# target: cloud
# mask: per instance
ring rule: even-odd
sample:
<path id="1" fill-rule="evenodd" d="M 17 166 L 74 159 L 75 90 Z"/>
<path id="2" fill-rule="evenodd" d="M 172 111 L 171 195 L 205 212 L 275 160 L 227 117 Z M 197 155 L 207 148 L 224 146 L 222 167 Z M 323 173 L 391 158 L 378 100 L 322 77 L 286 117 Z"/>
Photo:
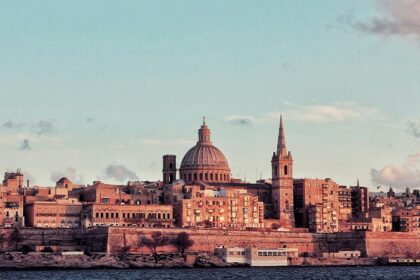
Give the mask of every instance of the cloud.
<path id="1" fill-rule="evenodd" d="M 366 107 L 354 102 L 339 102 L 331 104 L 315 105 L 299 105 L 288 102 L 283 103 L 289 107 L 289 109 L 285 111 L 285 116 L 290 119 L 302 122 L 315 122 L 320 123 L 331 122 L 354 121 L 361 121 L 379 117 L 380 115 L 378 109 L 371 107 Z M 278 113 L 276 117 L 278 118 Z"/>
<path id="2" fill-rule="evenodd" d="M 54 120 L 40 120 L 34 125 L 35 133 L 38 135 L 43 136 L 47 136 L 55 134 L 57 130 Z"/>
<path id="3" fill-rule="evenodd" d="M 127 180 L 138 180 L 138 177 L 136 173 L 128 169 L 126 166 L 122 165 L 115 164 L 111 164 L 105 168 L 105 175 L 107 179 L 114 179 L 120 182 L 123 182 Z"/>
<path id="4" fill-rule="evenodd" d="M 4 122 L 2 125 L 2 127 L 10 129 L 18 129 L 26 125 L 22 123 L 13 122 L 15 121 L 7 120 L 9 121 Z"/>
<path id="5" fill-rule="evenodd" d="M 385 185 L 400 188 L 402 189 L 406 187 L 416 187 L 420 186 L 420 153 L 416 153 L 418 154 L 409 155 L 403 164 L 389 164 L 379 170 L 371 169 L 371 178 L 373 183 L 381 185 Z"/>
<path id="6" fill-rule="evenodd" d="M 239 115 L 235 115 L 231 116 L 227 116 L 225 120 L 231 124 L 238 126 L 250 126 L 254 125 L 255 119 L 255 118 L 251 116 Z"/>
<path id="7" fill-rule="evenodd" d="M 416 0 L 381 0 L 376 2 L 381 15 L 378 17 L 374 17 L 366 21 L 355 22 L 352 17 L 346 18 L 345 19 L 352 27 L 363 32 L 386 36 L 413 36 L 420 39 L 420 1 Z"/>
<path id="8" fill-rule="evenodd" d="M 294 104 L 285 100 L 283 103 L 287 107 L 281 112 L 268 112 L 255 115 L 236 115 L 226 116 L 225 120 L 233 125 L 244 126 L 248 126 L 267 123 L 278 122 L 281 113 L 286 119 L 302 122 L 324 123 L 331 122 L 359 121 L 374 120 L 379 120 L 383 119 L 378 109 L 374 107 L 367 107 L 354 102 L 337 102 L 329 104 L 307 105 Z"/>
<path id="9" fill-rule="evenodd" d="M 29 139 L 24 139 L 20 144 L 19 150 L 23 151 L 27 151 L 31 150 L 31 145 L 30 147 Z"/>
<path id="10" fill-rule="evenodd" d="M 420 138 L 420 119 L 415 119 L 413 120 L 409 120 L 407 123 L 408 127 L 407 132 L 414 136 L 416 138 Z"/>
<path id="11" fill-rule="evenodd" d="M 78 174 L 77 169 L 73 167 L 69 167 L 62 171 L 56 171 L 52 172 L 51 177 L 50 177 L 53 182 L 56 182 L 62 178 L 65 177 L 67 178 L 74 183 L 81 184 L 83 184 L 85 181 L 85 176 L 82 174 Z"/>

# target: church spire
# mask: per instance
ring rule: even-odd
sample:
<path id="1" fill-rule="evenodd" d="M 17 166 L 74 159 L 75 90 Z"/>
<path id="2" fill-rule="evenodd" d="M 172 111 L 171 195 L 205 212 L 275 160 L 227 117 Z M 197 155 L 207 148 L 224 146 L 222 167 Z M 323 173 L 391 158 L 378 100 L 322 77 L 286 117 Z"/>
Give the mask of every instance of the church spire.
<path id="1" fill-rule="evenodd" d="M 287 151 L 285 138 L 284 131 L 283 123 L 282 119 L 282 115 L 280 115 L 280 119 L 279 132 L 277 148 L 277 156 L 287 156 Z"/>

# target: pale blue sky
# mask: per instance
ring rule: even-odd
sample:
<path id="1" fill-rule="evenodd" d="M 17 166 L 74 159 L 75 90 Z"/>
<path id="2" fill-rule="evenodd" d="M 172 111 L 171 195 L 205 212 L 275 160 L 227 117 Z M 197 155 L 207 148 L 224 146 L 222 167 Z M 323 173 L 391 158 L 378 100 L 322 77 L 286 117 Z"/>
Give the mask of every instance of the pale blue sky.
<path id="1" fill-rule="evenodd" d="M 295 177 L 330 177 L 342 184 L 354 184 L 357 177 L 369 187 L 379 184 L 420 185 L 418 160 L 407 162 L 408 156 L 420 157 L 420 30 L 414 28 L 403 34 L 389 33 L 362 28 L 376 18 L 388 17 L 397 24 L 404 15 L 387 10 L 376 1 L 343 1 L 339 0 L 305 1 L 0 1 L 0 170 L 21 167 L 37 184 L 52 185 L 51 177 L 67 173 L 86 184 L 99 178 L 113 183 L 126 174 L 121 166 L 117 175 L 105 171 L 106 167 L 122 165 L 136 173 L 139 179 L 159 179 L 161 175 L 161 156 L 167 153 L 177 154 L 179 164 L 183 155 L 195 143 L 202 116 L 206 115 L 213 134 L 213 143 L 227 155 L 233 175 L 253 181 L 262 174 L 264 178 L 270 177 L 270 157 L 276 146 L 279 112 L 284 115 L 288 148 L 292 151 L 295 161 Z"/>

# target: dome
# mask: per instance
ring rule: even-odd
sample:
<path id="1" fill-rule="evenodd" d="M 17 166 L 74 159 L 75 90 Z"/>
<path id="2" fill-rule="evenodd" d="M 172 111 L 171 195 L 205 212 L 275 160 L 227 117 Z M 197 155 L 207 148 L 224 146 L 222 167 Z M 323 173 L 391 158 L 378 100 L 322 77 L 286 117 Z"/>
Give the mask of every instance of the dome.
<path id="1" fill-rule="evenodd" d="M 185 155 L 182 160 L 180 168 L 180 176 L 184 181 L 189 182 L 200 180 L 210 182 L 226 182 L 230 181 L 230 170 L 227 159 L 224 155 L 218 148 L 214 146 L 210 140 L 211 133 L 204 120 L 203 119 L 203 124 L 199 130 L 199 139 L 196 145 L 189 150 Z"/>
<path id="2" fill-rule="evenodd" d="M 230 170 L 226 159 L 223 153 L 216 147 L 212 145 L 198 143 L 198 144 L 190 149 L 185 155 L 181 163 L 181 168 L 196 168 L 198 167 L 203 168 L 205 167 L 215 169 L 213 168 L 224 170 Z"/>

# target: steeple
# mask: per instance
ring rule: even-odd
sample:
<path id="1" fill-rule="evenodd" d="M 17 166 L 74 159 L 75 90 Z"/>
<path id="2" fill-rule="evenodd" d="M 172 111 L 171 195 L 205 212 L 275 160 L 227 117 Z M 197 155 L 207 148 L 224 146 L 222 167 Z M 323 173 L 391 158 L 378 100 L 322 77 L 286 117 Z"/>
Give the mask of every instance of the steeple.
<path id="1" fill-rule="evenodd" d="M 287 151 L 285 138 L 284 131 L 283 123 L 282 119 L 282 115 L 280 115 L 280 119 L 279 132 L 277 148 L 277 156 L 284 157 L 288 155 Z"/>

